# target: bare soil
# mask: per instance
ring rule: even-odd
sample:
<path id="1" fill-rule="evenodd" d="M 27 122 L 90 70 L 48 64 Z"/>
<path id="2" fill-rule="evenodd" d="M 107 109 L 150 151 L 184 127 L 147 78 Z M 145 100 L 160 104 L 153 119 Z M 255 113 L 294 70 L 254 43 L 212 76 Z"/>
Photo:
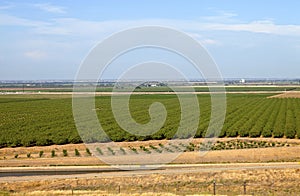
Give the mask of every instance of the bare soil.
<path id="1" fill-rule="evenodd" d="M 285 144 L 284 146 L 280 147 L 257 148 L 245 149 L 219 150 L 209 151 L 205 154 L 201 154 L 199 151 L 189 152 L 182 152 L 172 163 L 186 163 L 190 164 L 195 163 L 215 163 L 254 162 L 294 161 L 300 161 L 300 140 L 294 139 L 283 139 L 261 138 L 221 138 L 217 140 L 221 142 L 241 140 L 250 141 L 264 141 Z M 92 156 L 86 152 L 86 146 L 83 144 L 70 144 L 66 145 L 57 145 L 42 147 L 30 147 L 8 148 L 0 149 L 0 167 L 33 166 L 73 165 L 103 165 L 105 163 L 92 154 Z M 118 154 L 114 155 L 105 155 L 104 158 L 116 159 L 117 162 L 123 161 L 122 164 L 128 164 L 132 158 L 138 161 L 134 164 L 139 164 L 139 160 L 153 159 L 155 157 L 163 157 L 172 156 L 172 153 L 168 152 L 147 154 L 139 146 L 144 146 L 150 149 L 149 145 L 158 146 L 160 144 L 167 145 L 168 141 L 166 140 L 160 140 L 158 141 L 123 142 L 117 144 L 126 150 L 127 154 L 123 155 Z M 138 154 L 134 154 L 129 150 L 129 146 L 138 150 Z M 196 139 L 192 142 L 196 144 L 203 142 L 203 139 Z M 75 149 L 79 151 L 80 155 L 76 157 Z M 68 155 L 64 157 L 63 150 L 67 151 Z M 42 157 L 39 156 L 40 151 L 44 151 Z M 52 151 L 55 150 L 55 156 L 52 158 Z M 28 153 L 30 153 L 30 157 L 28 157 Z"/>
<path id="2" fill-rule="evenodd" d="M 291 91 L 287 92 L 280 94 L 272 96 L 268 97 L 270 98 L 300 98 L 300 91 Z"/>

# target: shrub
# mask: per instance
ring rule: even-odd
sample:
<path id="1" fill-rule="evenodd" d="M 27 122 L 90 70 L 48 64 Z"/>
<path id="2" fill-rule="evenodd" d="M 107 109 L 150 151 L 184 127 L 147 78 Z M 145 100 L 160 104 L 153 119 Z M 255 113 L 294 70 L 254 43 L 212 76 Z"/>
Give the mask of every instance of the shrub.
<path id="1" fill-rule="evenodd" d="M 31 157 L 31 153 L 27 153 L 27 158 L 30 158 Z"/>
<path id="2" fill-rule="evenodd" d="M 115 155 L 115 152 L 113 150 L 113 148 L 112 150 L 109 146 L 107 149 L 109 150 L 112 155 Z"/>
<path id="3" fill-rule="evenodd" d="M 78 149 L 75 149 L 75 156 L 80 156 L 80 151 L 79 153 Z"/>
<path id="4" fill-rule="evenodd" d="M 182 149 L 179 147 L 173 144 L 170 145 L 178 151 L 178 152 L 182 152 Z"/>
<path id="5" fill-rule="evenodd" d="M 18 158 L 18 154 L 17 154 L 13 157 Z"/>
<path id="6" fill-rule="evenodd" d="M 137 149 L 133 147 L 129 146 L 130 149 L 136 154 L 138 154 Z"/>
<path id="7" fill-rule="evenodd" d="M 168 152 L 173 153 L 175 152 L 171 149 L 167 147 L 163 147 L 163 149 L 167 151 Z"/>
<path id="8" fill-rule="evenodd" d="M 90 157 L 92 154 L 88 148 L 86 148 L 86 152 Z"/>
<path id="9" fill-rule="evenodd" d="M 191 152 L 195 150 L 195 145 L 192 143 L 191 143 L 186 147 L 187 151 L 190 151 Z"/>
<path id="10" fill-rule="evenodd" d="M 120 147 L 120 150 L 124 156 L 126 154 L 126 150 L 125 152 L 124 148 Z"/>
<path id="11" fill-rule="evenodd" d="M 51 156 L 52 158 L 56 156 L 55 151 L 56 150 L 52 150 L 51 152 Z"/>
<path id="12" fill-rule="evenodd" d="M 45 153 L 43 152 L 45 151 L 40 151 L 39 154 L 40 159 L 43 155 Z"/>
<path id="13" fill-rule="evenodd" d="M 143 146 L 140 146 L 140 150 L 141 148 L 145 153 L 150 154 L 152 152 L 148 151 L 150 150 Z"/>
<path id="14" fill-rule="evenodd" d="M 96 149 L 99 154 L 102 155 L 103 155 L 103 154 L 102 150 L 98 147 Z"/>
<path id="15" fill-rule="evenodd" d="M 63 149 L 63 155 L 64 157 L 68 156 L 68 154 L 67 150 Z"/>
<path id="16" fill-rule="evenodd" d="M 161 150 L 156 147 L 152 145 L 150 145 L 150 148 L 154 150 L 159 153 L 162 153 L 162 150 Z"/>

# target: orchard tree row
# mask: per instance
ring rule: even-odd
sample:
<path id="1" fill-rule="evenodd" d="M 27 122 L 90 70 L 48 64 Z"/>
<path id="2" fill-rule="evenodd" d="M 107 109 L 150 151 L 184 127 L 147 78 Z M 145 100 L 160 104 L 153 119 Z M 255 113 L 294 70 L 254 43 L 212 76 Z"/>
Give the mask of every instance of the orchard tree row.
<path id="1" fill-rule="evenodd" d="M 145 124 L 150 121 L 149 108 L 152 103 L 159 102 L 165 106 L 167 113 L 167 117 L 165 122 L 161 129 L 151 135 L 141 136 L 132 134 L 123 130 L 115 119 L 111 107 L 111 97 L 107 96 L 96 97 L 95 102 L 95 110 L 106 135 L 96 137 L 93 130 L 85 130 L 84 133 L 78 134 L 73 117 L 72 108 L 72 98 L 63 96 L 51 97 L 42 97 L 20 96 L 16 97 L 0 96 L 0 147 L 13 146 L 40 146 L 56 144 L 81 143 L 83 137 L 85 142 L 107 142 L 111 140 L 120 142 L 125 141 L 170 139 L 175 138 L 202 137 L 210 136 L 229 137 L 251 137 L 300 138 L 300 99 L 292 98 L 283 99 L 267 98 L 270 95 L 254 94 L 228 94 L 227 99 L 226 115 L 225 122 L 219 134 L 214 128 L 214 123 L 219 123 L 217 118 L 216 122 L 210 123 L 211 113 L 211 100 L 209 95 L 198 95 L 200 110 L 200 119 L 195 119 L 195 116 L 188 114 L 184 117 L 185 121 L 192 124 L 195 120 L 199 121 L 199 125 L 197 130 L 193 130 L 188 128 L 178 133 L 178 128 L 180 125 L 181 115 L 180 102 L 175 95 L 132 95 L 130 101 L 130 110 L 132 118 L 138 123 Z M 206 133 L 210 124 L 214 133 Z M 189 106 L 191 109 L 197 106 Z"/>

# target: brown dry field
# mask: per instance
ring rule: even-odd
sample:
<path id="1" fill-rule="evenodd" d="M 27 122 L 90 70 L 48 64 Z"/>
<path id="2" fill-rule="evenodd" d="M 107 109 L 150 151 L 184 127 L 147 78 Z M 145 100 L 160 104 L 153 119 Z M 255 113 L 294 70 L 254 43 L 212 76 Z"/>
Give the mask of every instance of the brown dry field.
<path id="1" fill-rule="evenodd" d="M 210 151 L 203 156 L 198 151 L 194 152 L 183 152 L 178 158 L 173 161 L 173 163 L 184 163 L 188 164 L 197 163 L 223 163 L 246 162 L 263 162 L 286 161 L 300 161 L 300 140 L 296 139 L 285 139 L 263 138 L 218 138 L 217 141 L 223 142 L 241 140 L 252 141 L 256 141 L 279 142 L 288 144 L 290 146 L 278 147 L 243 149 L 219 150 Z M 0 167 L 32 166 L 75 165 L 103 165 L 104 163 L 94 156 L 89 156 L 86 152 L 86 146 L 83 144 L 70 144 L 66 145 L 56 145 L 41 147 L 30 147 L 4 148 L 0 149 Z M 140 150 L 140 153 L 135 156 L 139 159 L 143 159 L 143 157 L 151 157 L 152 154 L 148 155 L 142 152 L 139 148 L 141 146 L 147 146 L 151 145 L 156 146 L 168 143 L 167 140 L 155 140 L 151 141 L 121 142 L 117 144 L 127 149 L 130 146 Z M 196 144 L 203 142 L 203 139 L 194 139 L 192 142 Z M 63 156 L 63 149 L 68 150 L 68 157 Z M 56 156 L 51 158 L 51 151 L 56 150 Z M 39 156 L 39 151 L 45 151 L 41 159 Z M 80 156 L 75 156 L 75 149 L 78 149 Z M 31 153 L 30 158 L 27 158 L 27 153 Z M 18 154 L 18 158 L 14 158 L 16 154 Z M 126 159 L 124 159 L 124 160 L 126 164 Z M 125 154 L 124 158 L 126 158 Z"/>
<path id="2" fill-rule="evenodd" d="M 291 91 L 287 92 L 280 94 L 269 97 L 270 98 L 300 98 L 300 92 L 298 91 Z"/>
<path id="3" fill-rule="evenodd" d="M 101 195 L 189 195 L 201 194 L 210 195 L 213 193 L 213 181 L 216 180 L 216 193 L 222 195 L 243 195 L 244 191 L 243 183 L 246 182 L 246 193 L 250 195 L 297 195 L 300 191 L 300 169 L 258 169 L 254 170 L 240 170 L 218 171 L 192 173 L 164 174 L 155 174 L 124 176 L 104 177 L 98 176 L 86 178 L 78 178 L 47 180 L 36 180 L 9 182 L 0 183 L 0 191 L 2 188 L 3 193 L 9 193 L 13 195 Z"/>
<path id="4" fill-rule="evenodd" d="M 247 184 L 247 194 L 254 195 L 299 195 L 300 191 L 300 169 L 286 168 L 277 169 L 273 168 L 257 169 L 221 170 L 190 172 L 143 174 L 126 175 L 122 176 L 111 174 L 83 177 L 77 177 L 76 175 L 66 178 L 49 179 L 41 177 L 29 178 L 25 181 L 0 182 L 0 195 L 68 195 L 193 195 L 197 194 L 210 195 L 213 193 L 213 180 L 216 179 L 216 185 L 217 194 L 224 195 L 236 195 L 243 194 L 243 184 L 245 180 Z M 97 158 L 86 153 L 84 144 L 71 144 L 60 146 L 56 145 L 44 147 L 34 147 L 6 148 L 0 149 L 0 167 L 31 166 L 76 165 L 102 165 L 103 163 Z M 288 143 L 290 147 L 282 147 L 210 151 L 202 158 L 198 152 L 186 152 L 180 155 L 173 163 L 182 163 L 186 164 L 199 163 L 216 163 L 263 162 L 286 161 L 300 161 L 300 140 L 294 139 L 251 138 L 251 140 Z M 119 144 L 125 147 L 129 145 L 135 147 L 151 145 L 165 144 L 169 141 L 164 140 L 162 141 L 124 142 Z M 217 141 L 242 140 L 250 140 L 249 138 L 222 138 Z M 61 151 L 64 149 L 68 150 L 69 156 L 64 158 Z M 57 157 L 51 158 L 51 150 L 57 150 Z M 76 157 L 74 153 L 75 148 L 81 152 L 81 157 Z M 41 158 L 38 157 L 38 152 L 43 150 L 45 155 Z M 195 139 L 192 143 L 198 143 L 203 141 L 203 139 Z M 32 158 L 27 158 L 26 153 L 32 152 Z M 17 152 L 20 158 L 13 158 Z M 6 159 L 2 158 L 6 155 Z"/>

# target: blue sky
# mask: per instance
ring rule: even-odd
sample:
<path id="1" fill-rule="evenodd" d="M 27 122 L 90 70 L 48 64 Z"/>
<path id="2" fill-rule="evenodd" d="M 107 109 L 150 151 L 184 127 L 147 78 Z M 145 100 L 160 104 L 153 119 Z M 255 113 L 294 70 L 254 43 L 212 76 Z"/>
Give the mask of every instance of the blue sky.
<path id="1" fill-rule="evenodd" d="M 124 29 L 145 25 L 155 25 L 171 27 L 184 32 L 196 39 L 205 47 L 216 62 L 224 78 L 300 78 L 300 1 L 292 0 L 283 1 L 279 0 L 248 0 L 244 1 L 230 0 L 193 0 L 183 1 L 169 0 L 161 1 L 157 0 L 99 1 L 76 1 L 66 0 L 64 1 L 0 1 L 0 80 L 27 79 L 31 80 L 50 79 L 74 79 L 80 64 L 89 51 L 99 42 L 111 34 Z M 107 73 L 107 77 L 114 77 L 114 73 Z M 122 63 L 128 64 L 131 60 L 125 59 Z"/>

